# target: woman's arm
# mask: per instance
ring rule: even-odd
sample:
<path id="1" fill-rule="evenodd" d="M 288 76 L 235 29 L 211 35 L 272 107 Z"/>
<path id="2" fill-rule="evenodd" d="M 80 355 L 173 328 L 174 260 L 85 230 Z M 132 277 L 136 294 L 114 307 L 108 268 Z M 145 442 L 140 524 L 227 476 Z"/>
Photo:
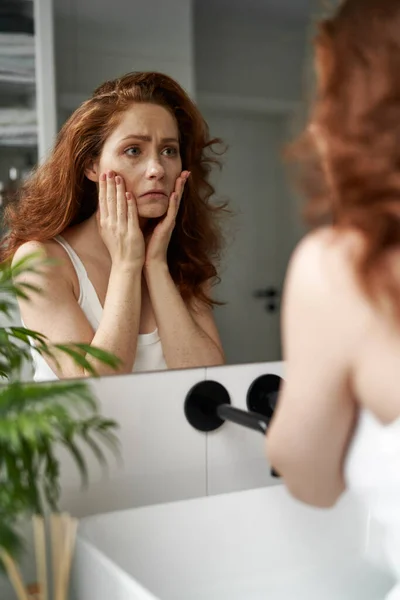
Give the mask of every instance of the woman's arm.
<path id="1" fill-rule="evenodd" d="M 306 238 L 296 251 L 289 267 L 283 306 L 283 342 L 286 365 L 285 382 L 279 398 L 277 409 L 267 435 L 267 452 L 270 463 L 279 472 L 292 495 L 306 503 L 321 507 L 332 506 L 344 490 L 343 462 L 355 421 L 356 407 L 349 385 L 349 374 L 357 328 L 357 319 L 349 311 L 349 294 L 343 268 L 332 250 L 327 247 L 326 232 L 319 232 Z"/>
<path id="2" fill-rule="evenodd" d="M 224 363 L 224 356 L 221 343 L 212 313 L 212 309 L 205 305 L 195 304 L 189 309 L 183 300 L 173 281 L 166 263 L 158 262 L 147 266 L 144 272 L 162 344 L 165 359 L 169 368 L 179 368 L 220 365 Z"/>
<path id="3" fill-rule="evenodd" d="M 182 197 L 185 184 L 189 176 L 189 172 L 184 171 L 177 179 L 174 191 L 170 196 L 168 210 L 164 218 L 158 223 L 147 242 L 144 269 L 144 273 L 162 344 L 165 359 L 169 368 L 178 368 L 219 365 L 224 363 L 224 356 L 221 343 L 213 317 L 211 308 L 194 302 L 189 309 L 180 295 L 170 274 L 167 259 L 167 252 Z"/>
<path id="4" fill-rule="evenodd" d="M 40 293 L 31 293 L 29 301 L 19 300 L 21 316 L 25 326 L 46 336 L 51 344 L 86 343 L 112 353 L 119 357 L 122 362 L 117 371 L 89 356 L 85 356 L 99 375 L 131 372 L 135 358 L 141 306 L 141 268 L 134 269 L 112 268 L 102 318 L 98 329 L 95 333 L 78 303 L 74 291 L 72 282 L 66 275 L 65 268 L 52 266 L 40 269 L 40 274 L 28 273 L 19 276 L 18 281 L 32 284 L 40 288 Z M 59 365 L 47 357 L 45 359 L 59 378 L 85 377 L 91 375 L 64 353 L 55 352 Z M 14 257 L 15 262 L 33 252 L 41 251 L 43 258 L 55 258 L 55 254 L 49 252 L 44 245 L 37 242 L 28 242 L 19 248 Z"/>

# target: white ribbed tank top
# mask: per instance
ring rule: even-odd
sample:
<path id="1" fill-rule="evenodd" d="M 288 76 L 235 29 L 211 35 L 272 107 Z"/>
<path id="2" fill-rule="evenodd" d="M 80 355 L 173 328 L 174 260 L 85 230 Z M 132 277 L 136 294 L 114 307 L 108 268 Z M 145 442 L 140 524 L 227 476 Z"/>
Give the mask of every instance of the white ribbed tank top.
<path id="1" fill-rule="evenodd" d="M 88 277 L 87 272 L 79 256 L 62 236 L 57 236 L 53 239 L 58 242 L 66 251 L 75 269 L 78 279 L 80 292 L 78 302 L 82 310 L 95 332 L 98 328 L 101 320 L 103 309 L 95 289 L 93 285 Z M 138 343 L 133 372 L 140 372 L 166 369 L 167 367 L 163 354 L 161 342 L 157 329 L 149 334 L 139 334 L 138 339 Z M 34 373 L 33 378 L 35 382 L 59 379 L 42 356 L 32 346 L 31 350 L 33 361 Z"/>
<path id="2" fill-rule="evenodd" d="M 344 470 L 347 487 L 352 492 L 361 500 L 368 509 L 371 517 L 382 526 L 384 535 L 384 548 L 387 560 L 398 582 L 385 600 L 400 600 L 400 419 L 389 425 L 384 425 L 378 421 L 372 413 L 366 410 L 361 410 L 356 428 L 346 457 Z"/>

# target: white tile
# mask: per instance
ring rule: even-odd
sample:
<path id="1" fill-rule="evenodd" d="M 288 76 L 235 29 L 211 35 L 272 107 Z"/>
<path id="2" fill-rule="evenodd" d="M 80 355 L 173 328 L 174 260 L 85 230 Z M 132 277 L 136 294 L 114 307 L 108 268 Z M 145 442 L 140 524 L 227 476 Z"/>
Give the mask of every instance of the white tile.
<path id="1" fill-rule="evenodd" d="M 206 437 L 188 424 L 184 415 L 183 405 L 186 394 L 193 385 L 205 379 L 205 369 L 175 370 L 122 376 L 104 377 L 90 382 L 101 404 L 103 414 L 117 421 L 120 425 L 119 434 L 123 464 L 119 465 L 109 453 L 108 474 L 103 473 L 90 451 L 85 451 L 90 472 L 90 485 L 87 491 L 81 491 L 78 472 L 71 458 L 62 451 L 62 469 L 63 507 L 79 516 L 143 505 L 206 495 Z"/>
<path id="2" fill-rule="evenodd" d="M 246 429 L 238 425 L 226 422 L 221 428 L 207 435 L 208 495 L 280 484 L 280 480 L 272 477 L 265 453 L 265 438 L 258 432 Z M 207 369 L 207 380 L 214 380 L 225 386 L 230 395 L 232 405 L 243 410 L 247 410 L 246 397 L 249 387 L 257 377 L 266 374 L 272 374 L 282 377 L 284 373 L 284 366 L 282 362 L 275 363 L 262 363 L 239 365 L 234 365 Z"/>

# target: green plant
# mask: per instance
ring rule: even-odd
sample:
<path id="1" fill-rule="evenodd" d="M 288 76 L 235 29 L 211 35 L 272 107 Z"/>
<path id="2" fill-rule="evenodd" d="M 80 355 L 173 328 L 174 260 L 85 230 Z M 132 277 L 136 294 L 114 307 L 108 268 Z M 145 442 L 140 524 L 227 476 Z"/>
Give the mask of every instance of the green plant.
<path id="1" fill-rule="evenodd" d="M 87 446 L 102 464 L 107 460 L 102 447 L 107 446 L 115 452 L 118 448 L 118 441 L 115 433 L 117 425 L 114 421 L 103 418 L 99 412 L 96 400 L 88 384 L 83 380 L 68 380 L 40 383 L 21 382 L 21 373 L 25 362 L 31 362 L 30 344 L 34 341 L 36 349 L 43 355 L 55 357 L 54 350 L 68 354 L 91 374 L 97 375 L 87 358 L 88 354 L 116 369 L 120 362 L 115 356 L 85 344 L 64 344 L 50 345 L 44 335 L 22 327 L 0 327 L 0 558 L 5 555 L 12 558 L 18 557 L 23 545 L 18 526 L 21 519 L 35 515 L 45 515 L 46 511 L 57 512 L 60 496 L 60 464 L 56 454 L 58 446 L 63 445 L 74 458 L 84 483 L 88 482 L 88 473 L 82 446 Z M 40 293 L 37 287 L 24 283 L 18 283 L 18 276 L 25 271 L 36 271 L 50 261 L 38 261 L 39 256 L 34 254 L 14 265 L 4 263 L 0 265 L 0 315 L 9 319 L 16 309 L 16 297 L 28 299 L 30 293 Z"/>

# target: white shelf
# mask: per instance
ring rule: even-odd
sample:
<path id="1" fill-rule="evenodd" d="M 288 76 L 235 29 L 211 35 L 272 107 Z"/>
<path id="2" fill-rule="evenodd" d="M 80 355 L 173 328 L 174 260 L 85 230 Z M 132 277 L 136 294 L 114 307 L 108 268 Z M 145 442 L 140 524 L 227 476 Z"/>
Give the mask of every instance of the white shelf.
<path id="1" fill-rule="evenodd" d="M 56 136 L 57 127 L 56 112 L 54 58 L 54 25 L 53 0 L 32 0 L 31 4 L 34 23 L 35 34 L 25 33 L 4 32 L 0 31 L 0 89 L 1 105 L 0 109 L 18 109 L 17 101 L 31 108 L 35 107 L 37 118 L 34 132 L 31 125 L 22 120 L 11 118 L 9 123 L 17 128 L 15 137 L 9 132 L 3 136 L 0 132 L 0 147 L 37 148 L 39 161 L 43 159 L 53 144 Z M 23 130 L 26 123 L 26 131 Z"/>
<path id="2" fill-rule="evenodd" d="M 27 93 L 31 93 L 35 88 L 36 79 L 35 76 L 35 38 L 33 34 L 25 34 L 2 32 L 0 30 L 0 89 L 2 93 L 16 94 L 24 93 L 26 88 Z"/>

